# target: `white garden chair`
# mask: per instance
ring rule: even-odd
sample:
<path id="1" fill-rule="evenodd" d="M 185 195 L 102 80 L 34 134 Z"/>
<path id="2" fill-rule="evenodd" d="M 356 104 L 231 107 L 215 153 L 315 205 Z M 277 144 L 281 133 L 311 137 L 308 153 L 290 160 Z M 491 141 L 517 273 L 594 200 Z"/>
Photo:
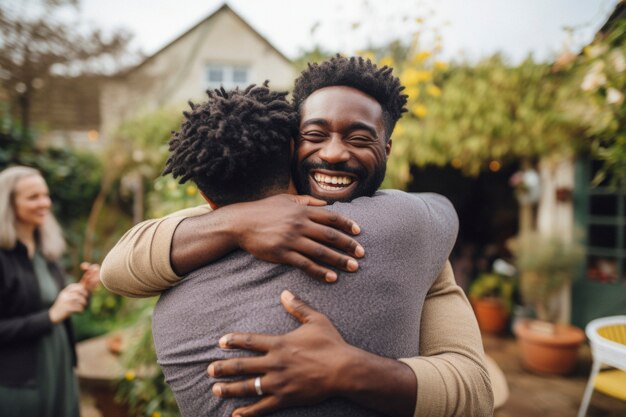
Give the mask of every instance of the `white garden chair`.
<path id="1" fill-rule="evenodd" d="M 593 359 L 592 369 L 579 411 L 578 417 L 585 417 L 594 389 L 603 393 L 626 401 L 626 315 L 601 318 L 591 321 L 586 327 L 586 334 L 590 342 Z M 609 366 L 615 369 L 601 371 L 601 366 Z"/>

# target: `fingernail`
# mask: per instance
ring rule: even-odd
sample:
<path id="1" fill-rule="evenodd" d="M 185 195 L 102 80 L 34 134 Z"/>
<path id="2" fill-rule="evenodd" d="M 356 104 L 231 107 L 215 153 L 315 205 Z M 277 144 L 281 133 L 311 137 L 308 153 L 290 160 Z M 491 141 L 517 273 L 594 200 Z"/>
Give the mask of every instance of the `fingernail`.
<path id="1" fill-rule="evenodd" d="M 353 223 L 352 228 L 352 233 L 355 234 L 359 234 L 360 232 L 360 227 L 355 223 Z"/>
<path id="2" fill-rule="evenodd" d="M 220 338 L 218 343 L 221 348 L 227 348 L 228 346 L 229 339 L 229 335 L 225 335 Z"/>
<path id="3" fill-rule="evenodd" d="M 222 394 L 222 389 L 220 385 L 216 384 L 214 386 L 213 384 L 212 390 L 213 394 L 217 396 L 221 396 Z"/>
<path id="4" fill-rule="evenodd" d="M 350 259 L 347 263 L 347 267 L 348 271 L 353 272 L 357 270 L 358 268 L 358 264 L 356 260 Z"/>
<path id="5" fill-rule="evenodd" d="M 215 377 L 214 372 L 214 368 L 213 364 L 210 364 L 208 368 L 208 374 L 213 377 L 214 375 Z"/>
<path id="6" fill-rule="evenodd" d="M 288 302 L 292 301 L 295 297 L 289 290 L 284 290 L 281 295 L 281 296 L 284 300 Z"/>
<path id="7" fill-rule="evenodd" d="M 328 272 L 325 277 L 325 281 L 330 283 L 331 282 L 335 282 L 337 279 L 337 274 L 333 272 Z"/>
<path id="8" fill-rule="evenodd" d="M 365 253 L 364 248 L 360 245 L 356 247 L 355 252 L 355 256 L 359 257 L 363 257 Z"/>

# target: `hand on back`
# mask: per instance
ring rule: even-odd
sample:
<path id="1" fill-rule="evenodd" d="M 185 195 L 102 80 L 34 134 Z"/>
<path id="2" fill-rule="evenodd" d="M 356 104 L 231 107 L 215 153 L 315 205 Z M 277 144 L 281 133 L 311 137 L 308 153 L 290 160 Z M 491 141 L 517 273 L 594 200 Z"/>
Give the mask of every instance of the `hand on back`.
<path id="1" fill-rule="evenodd" d="M 357 235 L 361 231 L 356 223 L 340 214 L 317 206 L 324 206 L 325 202 L 309 196 L 299 196 L 283 194 L 251 202 L 232 205 L 239 220 L 237 228 L 237 239 L 239 247 L 264 261 L 291 265 L 300 269 L 312 277 L 329 282 L 337 280 L 337 275 L 330 267 L 353 273 L 358 269 L 358 264 L 354 257 L 362 257 L 365 251 L 351 235 Z"/>

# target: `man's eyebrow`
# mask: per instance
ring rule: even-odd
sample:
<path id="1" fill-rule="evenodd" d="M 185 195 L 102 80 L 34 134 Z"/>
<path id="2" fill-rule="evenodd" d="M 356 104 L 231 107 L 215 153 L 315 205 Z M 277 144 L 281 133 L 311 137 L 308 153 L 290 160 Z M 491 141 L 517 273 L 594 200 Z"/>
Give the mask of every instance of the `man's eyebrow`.
<path id="1" fill-rule="evenodd" d="M 320 125 L 325 127 L 329 125 L 328 121 L 324 119 L 320 118 L 315 118 L 313 119 L 309 119 L 302 122 L 301 127 L 301 128 L 305 128 L 311 125 Z"/>

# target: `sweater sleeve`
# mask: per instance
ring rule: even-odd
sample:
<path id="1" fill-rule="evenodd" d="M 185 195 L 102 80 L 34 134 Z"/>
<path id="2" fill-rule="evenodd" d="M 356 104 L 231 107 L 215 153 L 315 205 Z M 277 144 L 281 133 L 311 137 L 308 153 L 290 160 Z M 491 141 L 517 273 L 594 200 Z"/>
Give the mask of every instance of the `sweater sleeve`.
<path id="1" fill-rule="evenodd" d="M 493 411 L 493 396 L 490 379 L 486 367 L 480 332 L 468 301 L 462 290 L 455 282 L 451 266 L 448 262 L 427 295 L 422 314 L 420 333 L 420 357 L 400 360 L 411 367 L 417 377 L 417 401 L 414 416 L 447 417 L 457 416 L 472 417 L 492 416 Z"/>
<path id="2" fill-rule="evenodd" d="M 177 227 L 185 218 L 204 214 L 210 211 L 209 206 L 200 206 L 191 209 L 187 209 L 176 212 L 164 218 L 148 220 L 138 224 L 128 231 L 105 257 L 101 267 L 101 279 L 104 286 L 113 293 L 130 297 L 148 297 L 158 295 L 163 291 L 177 284 L 181 278 L 173 271 L 170 261 L 170 252 L 173 235 Z"/>
<path id="3" fill-rule="evenodd" d="M 48 311 L 49 310 L 45 309 L 28 315 L 4 319 L 0 319 L 0 345 L 17 342 L 21 342 L 36 338 L 50 332 L 53 326 L 49 318 Z"/>

